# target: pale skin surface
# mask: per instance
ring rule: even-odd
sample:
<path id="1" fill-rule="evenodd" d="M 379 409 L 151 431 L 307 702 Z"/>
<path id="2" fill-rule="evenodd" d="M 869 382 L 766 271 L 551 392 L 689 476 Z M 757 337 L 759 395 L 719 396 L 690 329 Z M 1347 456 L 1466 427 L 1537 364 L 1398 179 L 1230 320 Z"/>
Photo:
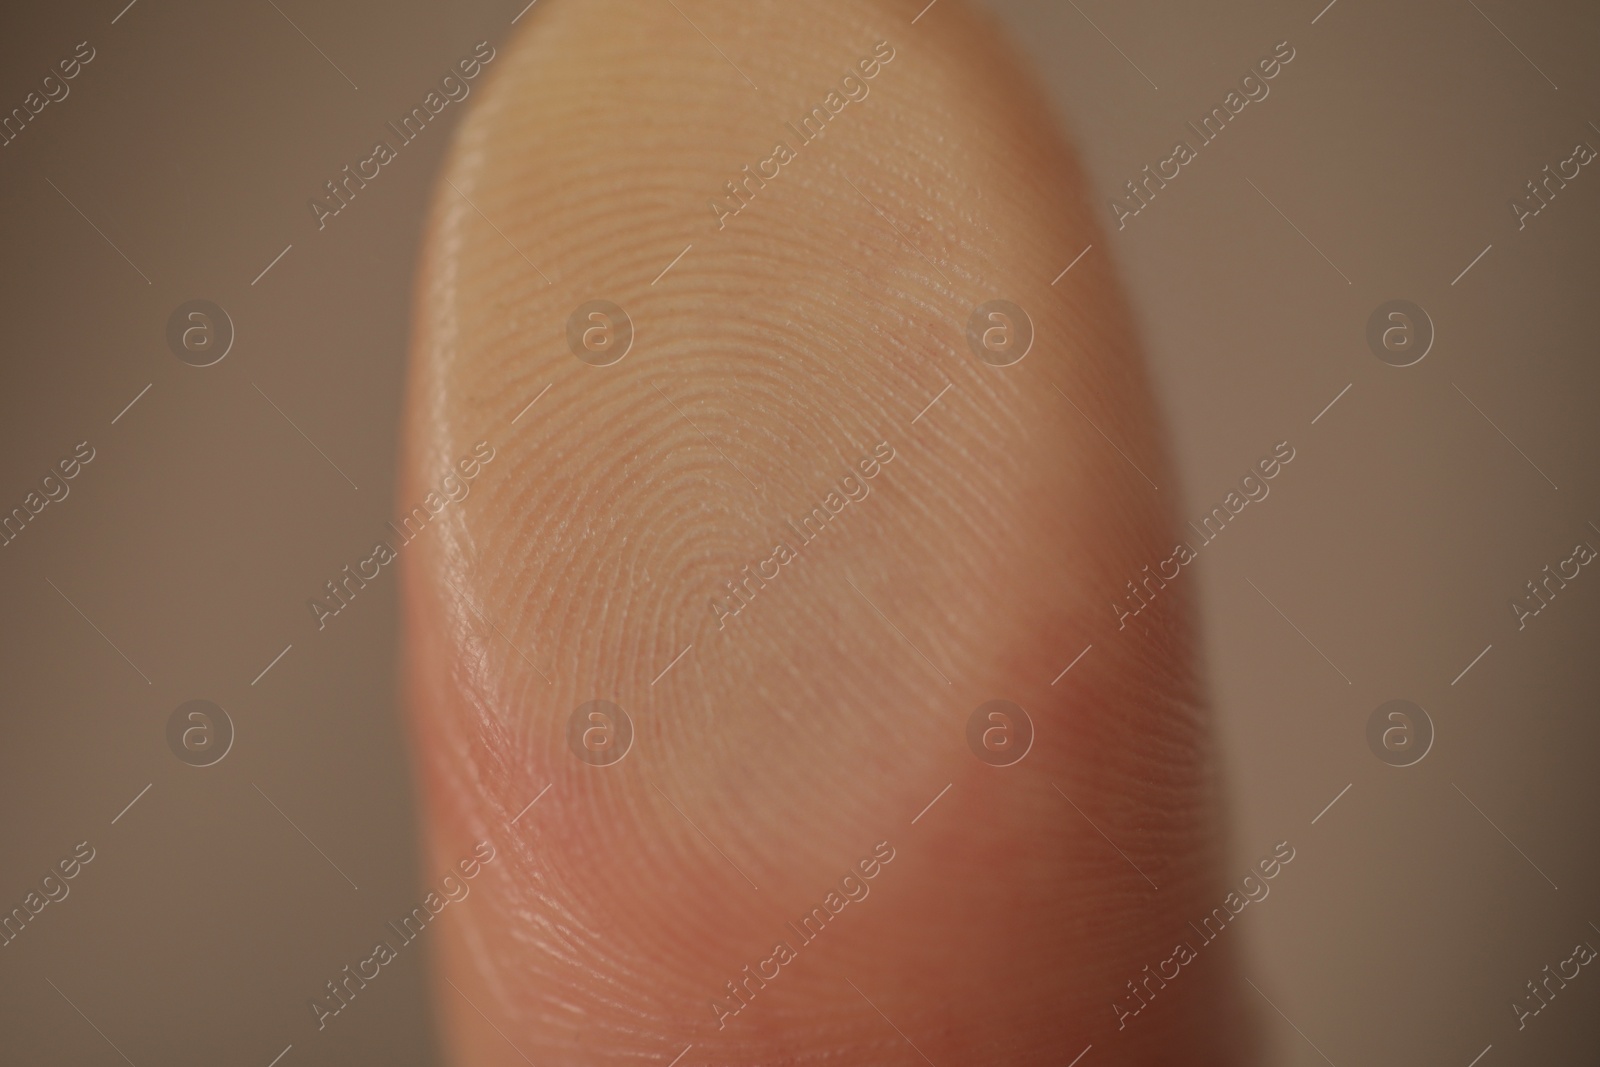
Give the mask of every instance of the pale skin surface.
<path id="1" fill-rule="evenodd" d="M 1093 252 L 1052 288 L 1060 269 L 1100 235 L 1071 155 L 1039 96 L 987 24 L 955 0 L 944 0 L 913 26 L 916 2 L 811 2 L 543 0 L 480 77 L 440 186 L 422 259 L 400 500 L 418 501 L 481 440 L 496 449 L 463 501 L 448 506 L 404 559 L 407 667 L 431 881 L 487 839 L 498 851 L 430 937 L 446 1051 L 460 1064 L 662 1065 L 769 1065 L 1066 1064 L 1092 1042 L 1091 1064 L 1253 1063 L 1231 934 L 1211 943 L 1138 1013 L 1131 989 L 1229 892 L 1216 774 L 1189 621 L 1192 577 L 1178 578 L 1123 629 L 1110 605 L 1175 545 L 1175 492 L 1131 324 L 1107 258 Z M 1026 359 L 1002 369 L 976 359 L 965 338 L 973 308 L 998 297 L 1025 307 L 1038 334 Z M 966 741 L 973 709 L 998 697 L 1026 708 L 1036 733 L 1025 759 L 1003 769 L 978 760 Z M 580 363 L 565 342 L 568 315 L 595 298 L 625 307 L 637 336 L 614 366 Z M 568 717 L 595 697 L 625 708 L 637 735 L 621 763 L 590 767 L 567 746 Z M 809 145 L 789 128 L 882 43 L 893 55 Z M 875 850 L 893 852 L 809 944 L 791 928 Z M 719 218 L 707 203 L 784 141 L 795 153 L 737 215 Z M 809 545 L 790 527 L 853 475 L 857 494 Z M 734 602 L 727 587 L 748 567 L 768 578 Z M 729 993 L 747 965 L 770 979 Z M 769 563 L 780 540 L 798 557 Z"/>

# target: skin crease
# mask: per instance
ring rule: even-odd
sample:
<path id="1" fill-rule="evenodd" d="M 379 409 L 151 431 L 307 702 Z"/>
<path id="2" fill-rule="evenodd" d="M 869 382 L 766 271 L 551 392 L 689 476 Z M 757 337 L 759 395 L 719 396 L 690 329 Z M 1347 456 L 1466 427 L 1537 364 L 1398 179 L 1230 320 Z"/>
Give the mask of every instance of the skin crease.
<path id="1" fill-rule="evenodd" d="M 827 0 L 801 5 L 704 0 L 658 3 L 544 0 L 480 77 L 432 208 L 419 279 L 400 501 L 419 502 L 481 440 L 495 454 L 402 555 L 412 733 L 431 877 L 491 841 L 498 853 L 428 937 L 446 1048 L 457 1064 L 665 1064 L 772 1065 L 1064 1064 L 1093 1042 L 1092 1063 L 1254 1063 L 1230 937 L 1212 943 L 1120 1031 L 1112 1004 L 1161 960 L 1229 893 L 1218 790 L 1189 619 L 1192 577 L 1178 577 L 1124 630 L 1109 605 L 1176 544 L 1172 481 L 1132 330 L 1077 170 L 1039 95 L 984 19 L 947 0 L 910 25 L 916 4 Z M 964 336 L 973 307 L 998 296 L 1029 309 L 1037 338 L 1023 361 L 1000 369 L 976 360 Z M 594 697 L 615 701 L 632 716 L 634 748 L 615 766 L 586 766 L 567 747 L 568 716 Z M 636 331 L 628 356 L 609 368 L 583 364 L 566 347 L 567 316 L 594 298 L 625 307 Z M 972 710 L 999 697 L 1026 707 L 1036 734 L 1022 762 L 1001 769 L 977 760 L 965 741 Z M 883 40 L 894 55 L 809 145 L 787 130 Z M 809 945 L 789 929 L 883 841 L 894 855 Z M 875 446 L 893 456 L 809 545 L 786 526 L 823 501 Z M 722 229 L 707 202 L 782 139 L 796 154 Z M 783 539 L 800 552 L 721 624 L 710 604 Z M 736 1007 L 725 985 L 770 958 L 784 940 L 796 956 L 720 1025 L 713 1001 Z M 1092 242 L 1097 247 L 1054 287 L 1060 268 Z"/>

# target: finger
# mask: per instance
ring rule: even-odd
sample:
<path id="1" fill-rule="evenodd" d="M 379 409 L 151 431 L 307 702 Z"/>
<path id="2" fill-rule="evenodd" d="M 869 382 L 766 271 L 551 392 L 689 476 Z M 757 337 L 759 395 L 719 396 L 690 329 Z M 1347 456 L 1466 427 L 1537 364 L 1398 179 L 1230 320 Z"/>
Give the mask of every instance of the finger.
<path id="1" fill-rule="evenodd" d="M 1109 608 L 1173 551 L 1158 430 L 1123 305 L 1103 255 L 1060 268 L 1099 237 L 1080 199 L 1082 182 L 1041 101 L 986 25 L 950 0 L 913 26 L 899 3 L 748 4 L 722 0 L 632 5 L 542 4 L 494 59 L 450 156 L 427 236 L 409 399 L 404 500 L 431 499 L 405 552 L 410 688 L 432 861 L 449 866 L 487 840 L 497 850 L 438 940 L 448 1041 L 462 1063 L 661 1063 L 769 1064 L 1065 1063 L 1091 1043 L 1120 1063 L 1239 1063 L 1240 1045 L 1227 939 L 1212 944 L 1188 924 L 1221 900 L 1215 790 L 1181 580 L 1141 585 L 1150 606 L 1133 618 Z M 634 739 L 619 763 L 622 719 L 599 698 L 626 712 Z"/>

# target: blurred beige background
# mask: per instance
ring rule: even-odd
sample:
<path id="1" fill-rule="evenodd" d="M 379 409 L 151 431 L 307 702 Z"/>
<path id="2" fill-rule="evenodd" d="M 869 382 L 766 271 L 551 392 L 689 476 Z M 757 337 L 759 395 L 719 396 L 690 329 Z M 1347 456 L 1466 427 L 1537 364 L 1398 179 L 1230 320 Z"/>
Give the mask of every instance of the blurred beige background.
<path id="1" fill-rule="evenodd" d="M 1600 1045 L 1600 979 L 1585 971 L 1519 1032 L 1511 1003 L 1582 939 L 1600 946 L 1595 645 L 1600 579 L 1586 568 L 1520 632 L 1508 602 L 1585 540 L 1600 548 L 1595 361 L 1600 172 L 1587 166 L 1521 231 L 1507 202 L 1581 140 L 1600 148 L 1595 6 L 1497 1 L 1175 4 L 997 0 L 993 5 L 1052 94 L 1103 203 L 1161 158 L 1281 40 L 1295 60 L 1139 214 L 1072 267 L 1121 272 L 1139 314 L 1181 474 L 1175 509 L 1197 521 L 1275 441 L 1292 442 L 1296 461 L 1191 570 L 1202 591 L 1211 678 L 1230 775 L 1238 872 L 1287 839 L 1298 858 L 1238 923 L 1276 1064 L 1506 1065 L 1592 1062 Z M 0 903 L 12 909 L 82 840 L 95 857 L 0 953 L 0 1044 L 11 1063 L 270 1064 L 436 1063 L 424 983 L 427 943 L 362 992 L 364 1007 L 319 1035 L 304 1002 L 423 894 L 395 690 L 396 586 L 385 574 L 319 634 L 304 601 L 369 549 L 389 513 L 412 262 L 426 197 L 460 107 L 454 104 L 320 232 L 305 204 L 481 40 L 504 41 L 523 3 L 98 2 L 89 5 L 13 4 L 0 18 L 0 111 L 16 107 L 84 40 L 95 56 L 0 154 L 6 357 L 0 369 L 0 513 L 18 505 L 85 440 L 95 456 L 0 554 L 6 711 L 0 725 Z M 226 708 L 237 736 L 223 761 L 198 769 L 174 758 L 164 734 L 174 707 L 199 697 Z M 1424 307 L 1437 333 L 1426 359 L 1402 369 L 1378 361 L 1364 337 L 1369 313 L 1393 297 Z M 225 307 L 237 336 L 225 360 L 195 369 L 167 350 L 167 316 L 194 297 Z M 1426 708 L 1437 736 L 1423 762 L 1396 769 L 1368 749 L 1368 716 L 1395 697 Z"/>

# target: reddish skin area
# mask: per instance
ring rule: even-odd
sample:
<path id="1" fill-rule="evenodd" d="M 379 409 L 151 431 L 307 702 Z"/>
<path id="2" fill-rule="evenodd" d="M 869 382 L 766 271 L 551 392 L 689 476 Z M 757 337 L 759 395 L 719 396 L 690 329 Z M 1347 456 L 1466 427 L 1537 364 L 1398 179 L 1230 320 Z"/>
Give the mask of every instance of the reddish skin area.
<path id="1" fill-rule="evenodd" d="M 432 210 L 419 284 L 400 501 L 419 502 L 481 440 L 496 449 L 462 501 L 445 504 L 403 558 L 407 687 L 431 875 L 491 840 L 498 854 L 430 936 L 447 1048 L 459 1064 L 662 1064 L 765 1064 L 1065 1064 L 1092 1042 L 1094 1063 L 1253 1063 L 1228 938 L 1211 945 L 1121 1028 L 1113 1004 L 1153 967 L 1226 895 L 1215 772 L 1190 633 L 1187 575 L 1123 629 L 1108 605 L 1178 540 L 1165 501 L 1130 465 L 1171 484 L 1129 320 L 1106 259 L 1087 259 L 1053 289 L 1060 267 L 1101 234 L 1077 194 L 1083 183 L 1039 96 L 985 23 L 951 0 L 913 26 L 899 3 L 621 5 L 546 0 L 499 51 L 476 90 Z M 974 306 L 999 296 L 1028 308 L 1037 336 L 1025 360 L 1001 369 L 975 359 L 965 333 Z M 966 742 L 972 710 L 999 697 L 1026 707 L 1036 733 L 1024 760 L 1003 769 L 978 760 Z M 636 334 L 625 360 L 588 366 L 566 349 L 567 316 L 593 298 L 626 307 Z M 628 710 L 634 747 L 614 766 L 585 765 L 568 749 L 568 717 L 597 696 Z M 894 53 L 810 145 L 785 130 L 885 40 Z M 787 137 L 795 156 L 721 227 L 707 200 Z M 809 943 L 790 927 L 877 850 L 892 851 Z M 798 558 L 767 565 L 735 617 L 711 606 L 783 540 Z M 772 958 L 779 941 L 794 952 L 735 998 L 727 985 Z M 785 526 L 817 505 L 829 516 L 809 544 Z"/>

